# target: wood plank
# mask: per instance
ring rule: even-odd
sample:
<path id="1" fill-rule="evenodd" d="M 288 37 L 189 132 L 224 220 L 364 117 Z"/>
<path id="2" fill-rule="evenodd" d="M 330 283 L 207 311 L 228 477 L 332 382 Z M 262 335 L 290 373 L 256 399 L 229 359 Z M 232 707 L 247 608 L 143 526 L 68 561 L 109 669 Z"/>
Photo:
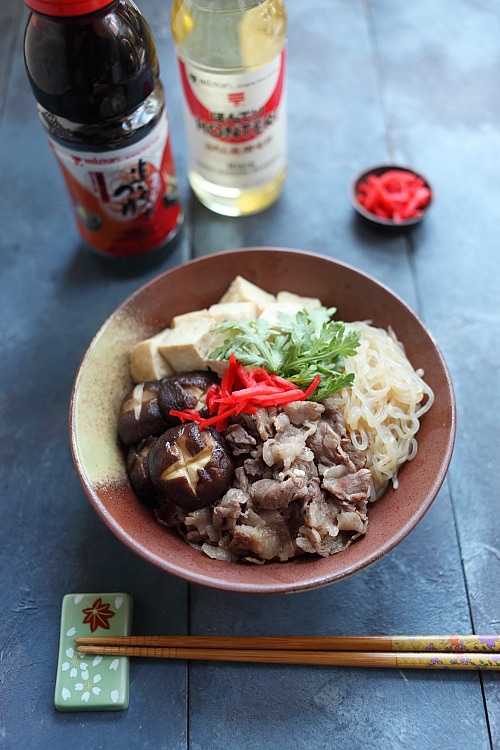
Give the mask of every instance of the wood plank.
<path id="1" fill-rule="evenodd" d="M 21 25 L 25 8 L 24 3 L 20 0 L 4 0 L 0 5 L 0 28 L 2 28 L 2 44 L 0 47 L 0 122 L 5 104 L 8 80 L 12 62 L 12 58 L 18 32 Z"/>
<path id="2" fill-rule="evenodd" d="M 210 213 L 189 197 L 180 90 L 168 23 L 170 4 L 156 0 L 139 0 L 157 40 L 182 191 L 190 223 L 179 245 L 161 262 L 115 265 L 84 250 L 74 229 L 62 180 L 37 118 L 22 59 L 21 0 L 1 0 L 0 36 L 15 41 L 0 47 L 0 98 L 5 95 L 0 131 L 0 174 L 9 176 L 0 200 L 0 327 L 1 331 L 0 410 L 4 424 L 0 561 L 3 585 L 1 597 L 0 732 L 5 747 L 70 747 L 90 748 L 120 743 L 133 750 L 145 747 L 200 750 L 349 747 L 489 750 L 500 745 L 499 688 L 497 679 L 479 674 L 234 665 L 131 662 L 131 706 L 123 714 L 55 714 L 52 703 L 61 597 L 72 590 L 125 590 L 135 599 L 134 633 L 280 634 L 464 632 L 498 630 L 498 482 L 494 452 L 497 442 L 499 348 L 495 345 L 499 314 L 498 200 L 499 120 L 496 85 L 500 14 L 492 0 L 475 3 L 458 0 L 451 9 L 428 0 L 415 4 L 358 0 L 289 0 L 289 71 L 290 171 L 283 197 L 262 215 L 232 221 Z M 457 446 L 449 477 L 428 514 L 404 542 L 371 567 L 333 586 L 290 596 L 243 596 L 187 585 L 152 568 L 118 542 L 94 514 L 77 479 L 68 450 L 67 408 L 73 377 L 85 347 L 105 316 L 144 280 L 189 257 L 238 246 L 263 245 L 302 247 L 354 264 L 387 284 L 423 315 L 448 360 L 456 386 L 459 417 Z M 347 196 L 348 183 L 357 170 L 392 157 L 404 159 L 427 174 L 436 188 L 436 203 L 426 222 L 409 237 L 376 232 L 356 221 Z"/>
<path id="3" fill-rule="evenodd" d="M 62 595 L 76 591 L 125 591 L 132 595 L 135 604 L 134 629 L 138 632 L 187 632 L 187 585 L 156 570 L 118 542 L 94 513 L 78 480 L 69 452 L 67 414 L 73 377 L 89 341 L 108 314 L 130 293 L 166 266 L 187 260 L 185 241 L 160 262 L 114 263 L 98 257 L 80 245 L 62 180 L 40 124 L 24 69 L 22 50 L 22 29 L 19 25 L 10 67 L 3 119 L 0 124 L 0 170 L 5 177 L 0 204 L 1 250 L 0 293 L 0 336 L 2 343 L 2 366 L 0 370 L 0 405 L 2 428 L 2 514 L 0 556 L 2 579 L 0 635 L 2 658 L 0 669 L 1 737 L 4 748 L 32 747 L 49 748 L 94 748 L 102 743 L 141 750 L 146 746 L 183 750 L 187 744 L 186 715 L 187 671 L 185 663 L 157 665 L 152 683 L 151 664 L 132 663 L 130 671 L 130 707 L 110 720 L 110 713 L 56 714 L 53 702 Z"/>
<path id="4" fill-rule="evenodd" d="M 197 205 L 195 210 L 194 250 L 198 255 L 238 246 L 261 244 L 297 247 L 322 252 L 362 268 L 391 287 L 419 311 L 430 279 L 419 259 L 424 239 L 434 231 L 435 223 L 428 222 L 410 238 L 374 231 L 355 221 L 346 196 L 350 178 L 365 166 L 386 161 L 400 145 L 385 104 L 393 89 L 380 77 L 379 42 L 372 25 L 379 6 L 335 2 L 289 3 L 290 31 L 290 173 L 282 199 L 266 213 L 236 221 L 214 216 Z M 478 674 L 467 680 L 436 679 L 434 675 L 378 672 L 375 676 L 355 671 L 269 667 L 200 665 L 190 665 L 190 736 L 193 748 L 232 748 L 234 726 L 241 747 L 269 748 L 330 747 L 332 742 L 349 747 L 435 747 L 437 737 L 440 747 L 453 750 L 459 745 L 489 749 L 490 741 Z M 191 628 L 195 634 L 289 634 L 430 632 L 434 627 L 470 630 L 471 624 L 449 489 L 446 484 L 426 517 L 404 542 L 372 567 L 336 585 L 293 596 L 238 596 L 192 587 Z M 393 2 L 378 23 L 387 22 L 387 45 L 399 29 L 402 5 Z M 464 701 L 470 710 L 473 721 L 462 722 Z"/>
<path id="5" fill-rule="evenodd" d="M 490 450 L 497 451 L 500 356 L 497 334 L 500 322 L 500 256 L 497 249 L 500 207 L 497 177 L 500 169 L 500 113 L 496 105 L 497 43 L 500 30 L 500 12 L 494 3 L 472 4 L 463 0 L 456 3 L 452 14 L 443 5 L 432 3 L 375 3 L 372 12 L 376 43 L 379 50 L 389 117 L 401 155 L 426 173 L 435 187 L 436 202 L 418 238 L 413 259 L 423 317 L 435 334 L 449 364 L 456 388 L 458 419 L 457 441 L 449 479 L 474 627 L 476 632 L 497 630 L 500 620 L 493 603 L 500 600 L 500 552 L 498 542 L 498 471 Z M 484 674 L 484 686 L 494 747 L 500 746 L 499 681 Z"/>

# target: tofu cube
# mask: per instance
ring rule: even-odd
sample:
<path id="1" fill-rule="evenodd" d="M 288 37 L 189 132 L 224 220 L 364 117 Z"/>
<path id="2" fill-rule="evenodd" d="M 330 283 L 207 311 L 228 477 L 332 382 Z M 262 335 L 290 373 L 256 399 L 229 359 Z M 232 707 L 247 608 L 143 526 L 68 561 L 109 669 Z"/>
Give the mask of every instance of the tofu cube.
<path id="1" fill-rule="evenodd" d="M 280 321 L 279 318 L 280 313 L 295 316 L 299 311 L 303 309 L 303 304 L 298 302 L 292 302 L 286 303 L 274 302 L 264 308 L 258 319 L 265 319 L 270 325 L 279 326 Z"/>
<path id="2" fill-rule="evenodd" d="M 170 329 L 165 329 L 154 336 L 142 341 L 135 345 L 131 353 L 130 362 L 130 371 L 133 382 L 138 383 L 154 380 L 159 380 L 173 374 L 172 368 L 159 351 L 159 347 L 166 339 Z"/>
<path id="3" fill-rule="evenodd" d="M 302 306 L 315 307 L 319 307 L 323 304 L 320 299 L 315 297 L 307 297 L 301 296 L 291 292 L 285 291 L 280 291 L 276 296 L 277 302 L 282 302 L 286 304 L 291 303 L 298 303 Z"/>
<path id="4" fill-rule="evenodd" d="M 177 315 L 172 318 L 171 327 L 174 328 L 182 324 L 182 323 L 195 321 L 199 319 L 209 319 L 208 309 L 199 309 L 201 310 L 192 311 L 185 313 Z"/>
<path id="5" fill-rule="evenodd" d="M 205 341 L 206 336 L 213 327 L 213 320 L 205 318 L 196 319 L 183 321 L 170 330 L 168 335 L 159 347 L 159 353 L 168 361 L 175 373 L 206 369 L 205 361 L 207 354 L 207 345 Z"/>
<path id="6" fill-rule="evenodd" d="M 228 360 L 218 360 L 210 359 L 209 355 L 220 346 L 223 344 L 226 339 L 230 336 L 230 332 L 209 331 L 204 337 L 201 346 L 205 353 L 204 364 L 205 368 L 212 370 L 221 376 L 228 365 Z"/>
<path id="7" fill-rule="evenodd" d="M 218 303 L 211 306 L 208 310 L 208 314 L 214 319 L 216 324 L 228 321 L 241 322 L 251 320 L 255 320 L 258 316 L 260 312 L 260 308 L 254 301 L 243 301 L 239 302 L 232 302 Z"/>
<path id="8" fill-rule="evenodd" d="M 267 292 L 258 286 L 240 276 L 236 276 L 231 283 L 227 290 L 219 301 L 222 303 L 231 302 L 254 302 L 258 307 L 260 311 L 268 304 L 276 300 L 275 296 Z"/>

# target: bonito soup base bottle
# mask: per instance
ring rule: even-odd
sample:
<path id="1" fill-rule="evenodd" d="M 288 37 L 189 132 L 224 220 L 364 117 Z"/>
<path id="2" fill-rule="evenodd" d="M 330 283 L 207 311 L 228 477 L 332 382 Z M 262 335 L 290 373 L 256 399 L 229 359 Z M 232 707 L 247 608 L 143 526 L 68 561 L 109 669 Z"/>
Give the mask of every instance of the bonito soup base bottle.
<path id="1" fill-rule="evenodd" d="M 132 0 L 25 0 L 31 11 L 25 31 L 25 62 L 28 78 L 38 104 L 39 115 L 66 183 L 76 223 L 82 237 L 91 248 L 106 256 L 125 257 L 141 255 L 166 245 L 178 234 L 183 218 L 178 192 L 178 184 L 172 152 L 164 91 L 159 75 L 157 52 L 150 27 Z"/>
<path id="2" fill-rule="evenodd" d="M 192 189 L 201 202 L 213 211 L 226 215 L 235 216 L 259 212 L 271 205 L 281 194 L 287 170 L 286 127 L 286 12 L 284 0 L 173 0 L 171 23 L 184 99 L 185 119 L 190 156 L 189 179 Z"/>

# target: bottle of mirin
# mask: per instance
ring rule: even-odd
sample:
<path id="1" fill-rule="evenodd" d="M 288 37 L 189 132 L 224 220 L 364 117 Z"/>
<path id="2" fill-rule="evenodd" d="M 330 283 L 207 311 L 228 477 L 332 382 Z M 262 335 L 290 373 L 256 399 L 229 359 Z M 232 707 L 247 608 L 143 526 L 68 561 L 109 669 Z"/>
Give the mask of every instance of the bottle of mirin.
<path id="1" fill-rule="evenodd" d="M 31 12 L 27 22 L 24 48 L 27 74 L 38 105 L 38 112 L 65 180 L 78 229 L 89 246 L 106 256 L 121 257 L 140 255 L 164 246 L 177 235 L 183 218 L 178 192 L 178 184 L 171 147 L 169 125 L 155 44 L 148 24 L 132 0 L 25 0 Z"/>
<path id="2" fill-rule="evenodd" d="M 259 212 L 271 205 L 279 196 L 282 190 L 287 168 L 286 137 L 286 10 L 284 0 L 173 0 L 171 23 L 184 98 L 186 128 L 190 154 L 189 179 L 192 189 L 201 202 L 213 211 L 226 215 L 235 216 Z"/>

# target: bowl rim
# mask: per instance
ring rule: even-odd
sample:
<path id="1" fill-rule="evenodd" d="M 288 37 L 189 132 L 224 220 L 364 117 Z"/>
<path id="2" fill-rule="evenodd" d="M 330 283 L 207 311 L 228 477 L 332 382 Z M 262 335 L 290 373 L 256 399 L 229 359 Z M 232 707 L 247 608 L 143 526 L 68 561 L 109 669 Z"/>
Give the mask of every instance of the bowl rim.
<path id="1" fill-rule="evenodd" d="M 301 592 L 343 580 L 371 565 L 399 544 L 421 520 L 433 502 L 446 477 L 453 453 L 456 431 L 456 400 L 450 373 L 446 362 L 434 338 L 420 318 L 402 298 L 383 283 L 358 268 L 320 253 L 285 247 L 263 246 L 253 246 L 226 250 L 194 258 L 164 271 L 141 285 L 124 299 L 108 316 L 93 336 L 78 366 L 72 386 L 69 413 L 69 431 L 71 453 L 77 474 L 91 504 L 100 517 L 117 538 L 144 560 L 166 572 L 191 583 L 235 593 L 268 594 Z M 449 429 L 443 449 L 443 458 L 426 498 L 411 515 L 409 519 L 363 559 L 362 563 L 345 564 L 341 572 L 323 570 L 331 558 L 323 558 L 324 565 L 319 572 L 303 577 L 297 582 L 282 582 L 277 574 L 275 584 L 259 582 L 255 574 L 260 566 L 245 567 L 251 574 L 240 580 L 225 579 L 216 575 L 216 569 L 230 563 L 214 561 L 213 573 L 204 574 L 177 564 L 175 560 L 166 560 L 136 540 L 118 523 L 101 500 L 79 460 L 78 437 L 75 425 L 76 411 L 76 396 L 84 369 L 104 331 L 137 297 L 147 292 L 149 288 L 174 273 L 187 268 L 201 268 L 207 263 L 213 263 L 215 258 L 223 262 L 225 257 L 251 253 L 258 255 L 264 252 L 298 255 L 305 258 L 310 257 L 326 262 L 334 269 L 340 267 L 350 273 L 361 277 L 368 282 L 376 285 L 403 307 L 429 340 L 436 356 L 448 390 L 449 406 Z M 289 565 L 288 563 L 270 562 L 265 567 Z M 301 557 L 297 564 L 306 564 Z M 197 555 L 202 552 L 193 550 Z"/>
<path id="2" fill-rule="evenodd" d="M 434 196 L 433 188 L 427 178 L 420 172 L 410 167 L 400 164 L 377 164 L 358 173 L 351 181 L 349 188 L 349 198 L 356 212 L 363 218 L 373 224 L 389 229 L 405 229 L 419 224 L 425 217 L 433 202 Z M 392 220 L 384 217 L 380 217 L 366 209 L 359 201 L 357 197 L 357 185 L 370 175 L 379 176 L 390 170 L 400 170 L 414 175 L 422 179 L 430 192 L 430 197 L 428 202 L 422 210 L 422 215 L 409 218 L 402 222 L 397 223 Z"/>

